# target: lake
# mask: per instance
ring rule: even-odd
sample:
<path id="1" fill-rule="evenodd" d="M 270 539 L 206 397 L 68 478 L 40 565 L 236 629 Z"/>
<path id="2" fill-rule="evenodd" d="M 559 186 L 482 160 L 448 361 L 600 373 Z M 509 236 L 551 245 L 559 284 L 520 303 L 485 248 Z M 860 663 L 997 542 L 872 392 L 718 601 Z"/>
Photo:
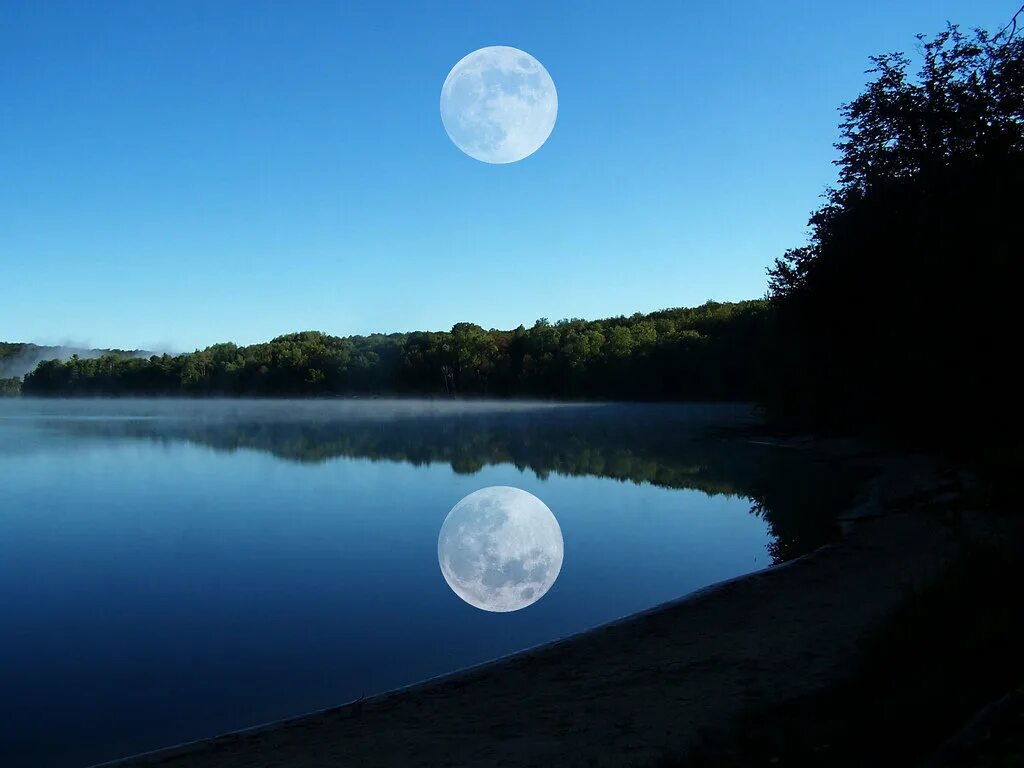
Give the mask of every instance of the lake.
<path id="1" fill-rule="evenodd" d="M 835 534 L 830 514 L 852 490 L 842 470 L 810 452 L 772 447 L 748 437 L 758 420 L 750 407 L 738 405 L 636 405 L 360 400 L 302 401 L 60 400 L 0 399 L 0 766 L 76 767 L 343 703 L 566 636 L 806 552 Z M 533 605 L 511 613 L 484 612 L 461 601 L 445 582 L 438 564 L 438 534 L 448 511 L 466 495 L 488 486 L 514 486 L 539 497 L 556 516 L 564 541 L 564 562 L 552 589 Z"/>

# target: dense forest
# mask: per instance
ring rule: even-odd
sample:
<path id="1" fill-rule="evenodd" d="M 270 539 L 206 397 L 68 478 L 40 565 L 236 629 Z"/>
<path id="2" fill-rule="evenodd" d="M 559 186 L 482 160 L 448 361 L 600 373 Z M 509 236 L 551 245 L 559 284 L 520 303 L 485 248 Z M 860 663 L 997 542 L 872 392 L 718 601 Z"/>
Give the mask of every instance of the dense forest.
<path id="1" fill-rule="evenodd" d="M 20 394 L 21 388 L 21 379 L 18 377 L 6 377 L 4 378 L 0 378 L 0 397 L 7 396 L 12 396 Z"/>
<path id="2" fill-rule="evenodd" d="M 862 94 L 842 108 L 839 180 L 810 220 L 810 243 L 787 253 L 770 269 L 772 305 L 776 310 L 779 358 L 774 361 L 767 402 L 786 420 L 844 429 L 869 427 L 902 438 L 977 446 L 1002 442 L 1019 456 L 1019 439 L 995 428 L 1018 406 L 1019 299 L 1022 270 L 1021 213 L 1024 209 L 1024 47 L 1014 22 L 993 37 L 979 30 L 968 36 L 953 26 L 932 40 L 919 39 L 922 66 L 916 78 L 908 74 L 909 59 L 900 53 L 874 57 L 873 79 Z"/>
<path id="3" fill-rule="evenodd" d="M 457 323 L 451 331 L 339 337 L 311 331 L 281 336 L 269 342 L 242 347 L 227 342 L 183 355 L 134 358 L 117 355 L 43 362 L 22 382 L 25 395 L 194 395 L 315 396 L 345 394 L 473 395 L 643 399 L 750 399 L 762 385 L 770 312 L 765 301 L 751 301 L 733 304 L 709 303 L 695 309 L 679 309 L 594 321 L 564 320 L 553 323 L 540 319 L 531 327 L 489 331 L 470 323 Z"/>

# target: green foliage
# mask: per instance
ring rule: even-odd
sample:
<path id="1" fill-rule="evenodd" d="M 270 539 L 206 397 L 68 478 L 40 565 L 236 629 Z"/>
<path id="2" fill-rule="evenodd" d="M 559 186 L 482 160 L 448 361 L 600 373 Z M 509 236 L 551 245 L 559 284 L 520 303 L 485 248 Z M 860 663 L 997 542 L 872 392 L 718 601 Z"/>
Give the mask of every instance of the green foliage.
<path id="1" fill-rule="evenodd" d="M 20 394 L 21 386 L 21 379 L 18 377 L 9 377 L 7 378 L 0 378 L 0 397 L 9 396 L 16 396 Z"/>
<path id="2" fill-rule="evenodd" d="M 241 348 L 227 342 L 188 354 L 129 358 L 114 355 L 43 362 L 24 379 L 23 391 L 32 395 L 192 395 L 313 396 L 384 393 L 649 399 L 751 399 L 762 382 L 764 339 L 770 328 L 768 305 L 760 300 L 731 304 L 710 302 L 698 308 L 671 310 L 595 321 L 565 320 L 552 324 L 543 318 L 528 329 L 488 330 L 471 323 L 457 323 L 451 331 L 343 337 L 309 331 L 282 336 L 265 343 Z"/>
<path id="3" fill-rule="evenodd" d="M 74 354 L 82 358 L 94 358 L 105 354 L 121 357 L 133 357 L 150 354 L 141 350 L 95 349 L 61 346 L 42 346 L 31 343 L 22 343 L 0 342 L 0 378 L 22 377 L 34 369 L 39 362 L 52 359 L 66 359 Z"/>

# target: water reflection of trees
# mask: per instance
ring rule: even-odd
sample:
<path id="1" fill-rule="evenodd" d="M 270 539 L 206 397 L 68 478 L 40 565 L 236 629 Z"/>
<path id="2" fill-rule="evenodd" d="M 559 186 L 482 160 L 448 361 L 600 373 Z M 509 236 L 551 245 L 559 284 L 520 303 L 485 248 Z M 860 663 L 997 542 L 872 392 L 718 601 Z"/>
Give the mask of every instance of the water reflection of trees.
<path id="1" fill-rule="evenodd" d="M 61 427 L 82 435 L 187 442 L 222 451 L 257 450 L 289 461 L 318 462 L 347 458 L 405 462 L 413 465 L 446 464 L 459 474 L 473 474 L 491 465 L 511 465 L 544 478 L 551 474 L 599 477 L 750 499 L 752 513 L 765 519 L 776 539 L 771 552 L 776 561 L 787 560 L 825 542 L 834 532 L 833 516 L 850 497 L 855 484 L 850 471 L 808 451 L 785 450 L 750 442 L 737 422 L 723 424 L 682 408 L 606 407 L 526 410 L 518 412 L 403 416 L 399 418 L 263 418 L 242 413 L 228 420 L 194 418 L 108 421 L 100 420 L 61 422 Z"/>

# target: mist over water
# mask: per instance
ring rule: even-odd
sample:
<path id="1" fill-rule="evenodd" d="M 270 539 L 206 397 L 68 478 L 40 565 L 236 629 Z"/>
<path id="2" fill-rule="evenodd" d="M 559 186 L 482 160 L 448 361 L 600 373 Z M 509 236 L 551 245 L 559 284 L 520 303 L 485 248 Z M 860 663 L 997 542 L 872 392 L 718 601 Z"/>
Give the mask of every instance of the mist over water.
<path id="1" fill-rule="evenodd" d="M 157 418 L 182 422 L 336 422 L 431 418 L 470 419 L 508 415 L 584 417 L 592 421 L 598 414 L 603 418 L 625 418 L 653 423 L 668 415 L 673 423 L 691 433 L 709 427 L 750 426 L 759 422 L 753 405 L 738 403 L 669 403 L 641 404 L 523 400 L 376 398 L 343 397 L 334 399 L 144 398 L 24 399 L 8 403 L 0 418 L 24 413 L 34 417 L 85 418 L 107 417 L 130 418 Z"/>
<path id="2" fill-rule="evenodd" d="M 841 485 L 807 455 L 752 445 L 743 434 L 756 418 L 745 406 L 572 404 L 387 400 L 354 401 L 20 400 L 0 402 L 0 606 L 6 630 L 0 634 L 0 690 L 20 692 L 0 701 L 0 762 L 5 766 L 77 766 L 334 705 L 568 635 L 799 553 L 828 537 L 830 526 L 809 513 Z M 514 486 L 537 496 L 557 515 L 566 554 L 558 579 L 540 601 L 510 615 L 478 611 L 452 594 L 437 565 L 438 532 L 454 503 L 486 486 Z"/>

